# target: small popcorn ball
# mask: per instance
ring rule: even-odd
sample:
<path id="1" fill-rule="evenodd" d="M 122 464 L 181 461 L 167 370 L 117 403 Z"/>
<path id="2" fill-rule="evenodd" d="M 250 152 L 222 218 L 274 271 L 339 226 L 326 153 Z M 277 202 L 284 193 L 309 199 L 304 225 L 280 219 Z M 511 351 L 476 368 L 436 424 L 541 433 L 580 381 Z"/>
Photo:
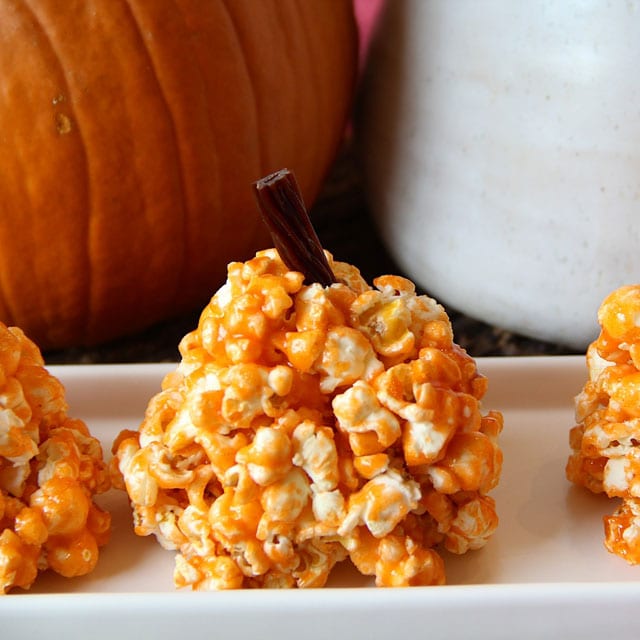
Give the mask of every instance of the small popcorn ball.
<path id="1" fill-rule="evenodd" d="M 370 288 L 356 268 L 321 252 L 327 282 L 312 281 L 282 261 L 289 247 L 265 250 L 246 262 L 229 264 L 227 281 L 202 312 L 198 327 L 180 342 L 181 363 L 163 382 L 162 389 L 150 402 L 138 432 L 123 432 L 114 444 L 114 472 L 130 496 L 137 535 L 154 535 L 165 548 L 176 550 L 175 586 L 203 590 L 249 587 L 318 587 L 324 585 L 334 565 L 347 558 L 380 586 L 433 585 L 445 582 L 444 566 L 437 545 L 459 554 L 484 546 L 498 523 L 493 499 L 487 494 L 497 485 L 503 459 L 497 440 L 502 427 L 502 414 L 492 411 L 483 416 L 480 402 L 488 384 L 471 357 L 453 341 L 451 324 L 443 308 L 429 297 L 416 294 L 413 283 L 399 276 L 382 276 Z"/>
<path id="2" fill-rule="evenodd" d="M 631 564 L 640 564 L 640 285 L 621 286 L 603 301 L 598 313 L 601 330 L 597 339 L 588 347 L 586 358 L 589 377 L 576 400 L 576 425 L 570 431 L 570 444 L 572 452 L 567 462 L 566 475 L 569 480 L 594 492 L 621 499 L 621 504 L 614 514 L 604 518 L 605 546 L 611 552 L 618 555 Z"/>
<path id="3" fill-rule="evenodd" d="M 66 577 L 84 575 L 93 570 L 98 558 L 98 547 L 107 542 L 110 530 L 110 515 L 93 503 L 93 496 L 110 488 L 108 468 L 103 461 L 101 444 L 92 437 L 83 421 L 68 417 L 64 388 L 60 382 L 46 370 L 39 349 L 19 328 L 6 326 L 0 322 L 0 595 L 16 587 L 27 589 L 32 585 L 39 571 L 50 569 Z"/>

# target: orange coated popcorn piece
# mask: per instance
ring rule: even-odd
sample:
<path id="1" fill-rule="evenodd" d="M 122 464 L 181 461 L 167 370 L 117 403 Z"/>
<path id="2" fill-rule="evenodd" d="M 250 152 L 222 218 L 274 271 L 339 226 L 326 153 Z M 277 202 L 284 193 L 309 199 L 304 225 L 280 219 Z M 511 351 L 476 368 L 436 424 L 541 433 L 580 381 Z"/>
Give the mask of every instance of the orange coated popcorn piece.
<path id="1" fill-rule="evenodd" d="M 176 586 L 200 590 L 248 587 L 315 587 L 324 585 L 333 566 L 347 557 L 380 586 L 444 584 L 444 564 L 436 548 L 438 544 L 458 554 L 483 546 L 498 524 L 493 501 L 487 494 L 498 482 L 503 457 L 497 442 L 503 419 L 498 412 L 481 413 L 481 399 L 487 387 L 472 358 L 454 343 L 450 322 L 442 307 L 429 297 L 416 295 L 414 284 L 402 277 L 382 276 L 370 288 L 354 267 L 327 257 L 337 282 L 325 288 L 318 283 L 304 284 L 302 274 L 288 270 L 275 250 L 266 250 L 245 263 L 229 264 L 227 281 L 202 312 L 198 327 L 180 342 L 181 364 L 163 381 L 163 389 L 150 402 L 138 433 L 125 432 L 114 445 L 115 484 L 126 487 L 134 509 L 135 531 L 140 535 L 154 535 L 165 548 L 177 550 L 174 578 Z"/>
<path id="2" fill-rule="evenodd" d="M 83 575 L 93 570 L 98 558 L 98 548 L 108 541 L 110 529 L 110 516 L 93 502 L 94 495 L 106 491 L 110 486 L 108 471 L 104 463 L 100 443 L 92 437 L 83 421 L 68 417 L 63 387 L 59 381 L 47 372 L 38 349 L 20 330 L 0 324 L 0 595 L 14 588 L 29 589 L 40 571 L 50 569 L 66 577 Z"/>

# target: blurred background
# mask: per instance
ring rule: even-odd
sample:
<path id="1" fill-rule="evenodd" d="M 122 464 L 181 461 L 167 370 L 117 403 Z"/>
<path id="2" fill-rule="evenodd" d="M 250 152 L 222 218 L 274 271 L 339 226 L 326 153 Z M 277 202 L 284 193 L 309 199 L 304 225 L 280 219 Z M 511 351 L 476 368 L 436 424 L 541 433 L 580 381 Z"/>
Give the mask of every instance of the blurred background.
<path id="1" fill-rule="evenodd" d="M 403 274 L 389 255 L 376 230 L 368 209 L 362 187 L 362 179 L 351 147 L 348 143 L 341 153 L 311 214 L 317 232 L 324 247 L 338 259 L 357 265 L 364 277 L 370 282 L 376 276 L 389 273 Z M 183 335 L 196 327 L 200 312 L 196 311 L 157 325 L 141 333 L 95 347 L 85 348 L 76 347 L 62 350 L 45 352 L 44 356 L 48 364 L 90 363 L 118 363 L 180 361 L 177 344 Z M 474 356 L 554 355 L 576 353 L 565 346 L 533 339 L 510 332 L 474 319 L 453 309 L 447 309 L 454 326 L 456 341 Z"/>
<path id="2" fill-rule="evenodd" d="M 311 216 L 323 246 L 333 254 L 335 258 L 358 266 L 368 282 L 378 275 L 393 273 L 409 276 L 396 262 L 382 239 L 368 200 L 362 163 L 357 152 L 353 129 L 349 127 L 339 154 L 325 182 L 319 197 L 311 209 Z M 178 344 L 183 335 L 197 326 L 200 309 L 160 323 L 140 333 L 93 347 L 78 347 L 45 351 L 44 355 L 48 364 L 82 363 L 117 363 L 179 361 Z M 447 310 L 454 326 L 456 341 L 474 357 L 487 356 L 549 355 L 579 353 L 580 349 L 555 342 L 525 336 L 478 319 L 447 304 Z M 361 73 L 365 73 L 370 42 L 375 36 L 378 21 L 384 8 L 384 0 L 355 0 L 354 7 L 360 32 L 359 62 Z M 421 293 L 434 294 L 419 286 Z"/>

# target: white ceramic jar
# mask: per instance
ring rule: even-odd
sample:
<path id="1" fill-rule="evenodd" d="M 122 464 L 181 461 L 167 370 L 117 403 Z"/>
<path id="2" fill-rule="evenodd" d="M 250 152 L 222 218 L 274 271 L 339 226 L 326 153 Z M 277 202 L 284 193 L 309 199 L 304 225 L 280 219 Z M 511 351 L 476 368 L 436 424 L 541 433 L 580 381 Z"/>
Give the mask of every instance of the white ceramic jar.
<path id="1" fill-rule="evenodd" d="M 452 308 L 507 329 L 581 349 L 597 335 L 596 311 L 604 296 L 620 284 L 640 281 L 640 2 L 592 0 L 392 0 L 386 4 L 370 54 L 356 116 L 356 127 L 370 205 L 384 240 L 399 266 L 423 288 Z"/>

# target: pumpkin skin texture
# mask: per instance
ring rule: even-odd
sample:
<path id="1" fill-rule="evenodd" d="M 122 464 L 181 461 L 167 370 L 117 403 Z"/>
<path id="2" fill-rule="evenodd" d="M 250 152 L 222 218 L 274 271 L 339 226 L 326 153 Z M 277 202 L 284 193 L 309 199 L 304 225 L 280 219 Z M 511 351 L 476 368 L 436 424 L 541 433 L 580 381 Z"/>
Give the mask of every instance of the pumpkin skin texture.
<path id="1" fill-rule="evenodd" d="M 357 34 L 350 0 L 260 0 L 68 0 L 62 12 L 58 0 L 0 0 L 0 121 L 0 317 L 3 323 L 20 326 L 42 349 L 94 344 L 141 330 L 154 323 L 202 305 L 225 278 L 227 262 L 241 260 L 268 244 L 268 232 L 260 219 L 250 183 L 284 166 L 294 170 L 307 204 L 312 203 L 338 150 L 351 104 L 357 66 Z"/>

